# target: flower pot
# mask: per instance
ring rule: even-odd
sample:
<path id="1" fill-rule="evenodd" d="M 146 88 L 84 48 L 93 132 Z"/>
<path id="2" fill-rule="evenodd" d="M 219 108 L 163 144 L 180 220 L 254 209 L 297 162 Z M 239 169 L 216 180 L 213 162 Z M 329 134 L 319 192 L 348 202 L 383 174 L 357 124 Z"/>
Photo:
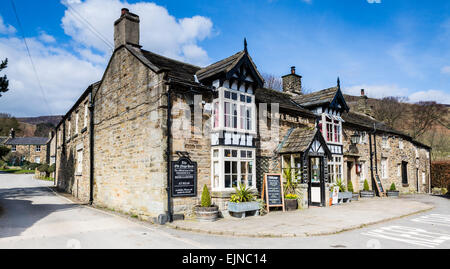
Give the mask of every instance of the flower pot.
<path id="1" fill-rule="evenodd" d="M 359 195 L 358 193 L 353 193 L 352 196 L 352 201 L 358 201 Z"/>
<path id="2" fill-rule="evenodd" d="M 360 197 L 363 198 L 371 198 L 375 196 L 375 192 L 373 191 L 360 191 Z"/>
<path id="3" fill-rule="evenodd" d="M 249 214 L 250 213 L 255 216 L 259 215 L 260 206 L 259 202 L 241 202 L 243 203 L 228 202 L 228 212 L 232 214 L 229 215 L 236 216 L 237 214 L 241 218 L 245 218 L 248 211 Z"/>
<path id="4" fill-rule="evenodd" d="M 350 202 L 350 201 L 352 197 L 352 192 L 339 192 L 338 195 L 338 201 L 341 203 Z"/>
<path id="5" fill-rule="evenodd" d="M 198 221 L 205 222 L 212 222 L 217 220 L 218 218 L 219 213 L 218 206 L 214 206 L 216 205 L 209 207 L 204 207 L 198 206 L 194 207 L 195 215 L 196 213 L 196 218 Z"/>
<path id="6" fill-rule="evenodd" d="M 388 197 L 398 197 L 399 195 L 399 191 L 394 191 L 388 190 L 386 193 Z"/>
<path id="7" fill-rule="evenodd" d="M 297 199 L 285 199 L 285 208 L 288 212 L 289 211 L 297 210 L 298 206 L 298 203 Z"/>

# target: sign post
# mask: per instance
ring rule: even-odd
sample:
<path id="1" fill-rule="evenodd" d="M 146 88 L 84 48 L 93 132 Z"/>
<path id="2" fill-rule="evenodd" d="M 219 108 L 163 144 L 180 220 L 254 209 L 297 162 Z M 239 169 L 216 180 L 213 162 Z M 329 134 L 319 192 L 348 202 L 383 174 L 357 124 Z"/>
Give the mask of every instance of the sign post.
<path id="1" fill-rule="evenodd" d="M 262 193 L 262 199 L 266 199 L 267 208 L 267 212 L 270 212 L 270 207 L 282 207 L 283 211 L 285 211 L 284 200 L 284 192 L 281 180 L 281 174 L 264 174 L 264 179 Z"/>
<path id="2" fill-rule="evenodd" d="M 172 197 L 197 197 L 197 163 L 192 161 L 187 157 L 180 157 L 179 160 L 170 162 L 172 166 L 171 173 L 171 177 L 172 181 L 171 188 L 171 193 Z"/>

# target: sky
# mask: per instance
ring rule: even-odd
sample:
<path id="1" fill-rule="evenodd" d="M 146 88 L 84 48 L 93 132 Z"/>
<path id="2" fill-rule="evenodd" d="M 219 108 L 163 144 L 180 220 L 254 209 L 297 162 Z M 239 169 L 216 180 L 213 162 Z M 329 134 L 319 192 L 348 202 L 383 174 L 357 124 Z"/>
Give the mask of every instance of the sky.
<path id="1" fill-rule="evenodd" d="M 243 38 L 247 39 L 249 52 L 260 72 L 280 76 L 290 73 L 290 66 L 296 66 L 296 72 L 302 76 L 303 87 L 308 91 L 315 91 L 335 86 L 339 76 L 344 93 L 358 95 L 363 87 L 369 97 L 403 96 L 409 98 L 409 102 L 428 101 L 450 104 L 450 1 L 396 0 L 262 0 L 187 1 L 61 0 L 34 1 L 30 0 L 13 0 L 20 24 L 16 17 L 11 0 L 4 0 L 0 8 L 0 60 L 8 58 L 8 68 L 0 72 L 0 76 L 7 75 L 10 81 L 10 90 L 0 98 L 0 112 L 20 117 L 65 114 L 88 86 L 101 78 L 112 52 L 113 36 L 113 23 L 120 15 L 120 8 L 125 7 L 140 16 L 141 44 L 144 49 L 196 65 L 205 66 L 229 56 L 243 49 Z M 31 55 L 30 60 L 23 38 L 24 35 Z"/>

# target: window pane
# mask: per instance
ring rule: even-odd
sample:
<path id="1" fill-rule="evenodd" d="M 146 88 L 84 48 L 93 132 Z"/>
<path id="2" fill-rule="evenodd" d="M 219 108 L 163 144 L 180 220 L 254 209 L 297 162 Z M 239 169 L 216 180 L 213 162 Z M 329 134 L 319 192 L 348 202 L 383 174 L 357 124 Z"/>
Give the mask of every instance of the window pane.
<path id="1" fill-rule="evenodd" d="M 232 174 L 237 174 L 237 162 L 233 161 L 235 162 L 231 162 L 232 164 Z"/>
<path id="2" fill-rule="evenodd" d="M 230 174 L 231 172 L 230 165 L 230 161 L 225 161 L 225 174 Z"/>
<path id="3" fill-rule="evenodd" d="M 217 150 L 213 150 L 213 157 L 218 157 L 219 155 L 219 150 L 215 149 Z"/>
<path id="4" fill-rule="evenodd" d="M 252 158 L 252 151 L 247 151 L 247 158 Z"/>
<path id="5" fill-rule="evenodd" d="M 237 100 L 237 93 L 232 93 L 232 100 Z"/>
<path id="6" fill-rule="evenodd" d="M 237 181 L 237 177 L 239 176 L 235 175 L 232 175 L 232 187 L 237 187 L 238 186 Z"/>
<path id="7" fill-rule="evenodd" d="M 225 175 L 225 186 L 226 188 L 230 188 L 231 186 L 231 176 L 229 175 Z"/>
<path id="8" fill-rule="evenodd" d="M 252 101 L 252 97 L 248 96 L 247 97 L 247 103 L 251 103 Z"/>
<path id="9" fill-rule="evenodd" d="M 246 96 L 241 94 L 240 96 L 240 100 L 241 102 L 245 102 L 246 98 L 244 97 Z"/>
<path id="10" fill-rule="evenodd" d="M 249 187 L 253 186 L 252 175 L 253 174 L 249 174 L 247 178 L 247 184 Z"/>
<path id="11" fill-rule="evenodd" d="M 232 157 L 237 157 L 237 150 L 232 150 Z"/>
<path id="12" fill-rule="evenodd" d="M 248 151 L 241 150 L 241 158 L 246 158 L 246 152 Z"/>
<path id="13" fill-rule="evenodd" d="M 224 98 L 229 99 L 230 99 L 230 92 L 228 91 L 224 91 Z"/>

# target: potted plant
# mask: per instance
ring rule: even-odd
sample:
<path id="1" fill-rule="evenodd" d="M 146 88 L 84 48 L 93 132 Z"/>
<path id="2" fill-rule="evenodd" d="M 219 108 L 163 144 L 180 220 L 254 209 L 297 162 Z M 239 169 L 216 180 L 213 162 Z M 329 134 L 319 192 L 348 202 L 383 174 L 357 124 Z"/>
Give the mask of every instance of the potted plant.
<path id="1" fill-rule="evenodd" d="M 239 183 L 239 188 L 235 187 L 237 193 L 232 195 L 230 200 L 228 203 L 228 212 L 233 216 L 239 215 L 241 218 L 245 218 L 247 212 L 252 212 L 254 216 L 259 215 L 260 203 L 256 201 L 250 189 Z"/>
<path id="2" fill-rule="evenodd" d="M 351 179 L 348 184 L 348 191 L 352 193 L 352 197 L 351 200 L 357 201 L 359 196 L 359 194 L 354 192 L 354 190 L 353 185 Z"/>
<path id="3" fill-rule="evenodd" d="M 392 183 L 389 190 L 386 193 L 388 197 L 398 197 L 399 195 L 399 191 L 397 190 L 396 189 L 395 183 Z"/>
<path id="4" fill-rule="evenodd" d="M 209 191 L 206 185 L 206 183 L 203 188 L 201 199 L 201 204 L 195 207 L 194 208 L 197 220 L 202 221 L 210 221 L 208 222 L 216 221 L 218 218 L 219 213 L 218 206 L 214 205 L 212 205 L 212 203 Z"/>
<path id="5" fill-rule="evenodd" d="M 298 171 L 294 170 L 294 171 L 289 167 L 285 169 L 284 170 L 284 174 L 285 182 L 284 186 L 285 202 L 285 207 L 287 211 L 296 210 L 298 207 L 298 194 L 297 196 L 296 191 L 297 184 L 294 180 L 298 175 Z"/>
<path id="6" fill-rule="evenodd" d="M 343 203 L 344 202 L 349 202 L 352 197 L 352 192 L 346 191 L 346 187 L 344 183 L 343 183 L 341 179 L 337 179 L 336 183 L 336 187 L 337 185 L 339 187 L 338 200 Z"/>
<path id="7" fill-rule="evenodd" d="M 367 179 L 364 182 L 364 186 L 363 191 L 360 191 L 360 196 L 363 198 L 367 198 L 376 196 L 375 195 L 375 194 L 373 190 L 370 190 L 369 185 Z"/>

